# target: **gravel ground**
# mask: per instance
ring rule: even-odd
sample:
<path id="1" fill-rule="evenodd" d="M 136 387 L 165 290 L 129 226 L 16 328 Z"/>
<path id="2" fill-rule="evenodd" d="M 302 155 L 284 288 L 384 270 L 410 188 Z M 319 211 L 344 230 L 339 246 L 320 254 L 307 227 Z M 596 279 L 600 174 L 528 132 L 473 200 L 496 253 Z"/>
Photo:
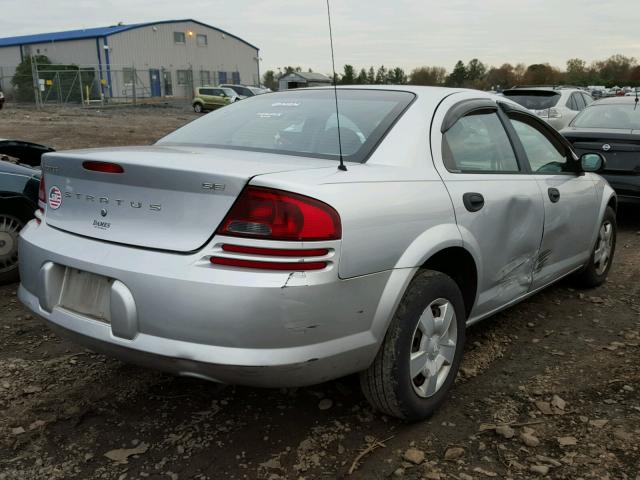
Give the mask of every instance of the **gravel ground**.
<path id="1" fill-rule="evenodd" d="M 241 479 L 388 478 L 469 480 L 491 478 L 640 479 L 640 216 L 636 208 L 620 211 L 618 248 L 609 280 L 603 287 L 588 291 L 575 290 L 568 281 L 552 287 L 525 302 L 469 329 L 463 369 L 447 403 L 428 421 L 409 425 L 371 411 L 361 395 L 354 376 L 311 388 L 268 390 L 220 386 L 200 381 L 174 377 L 128 365 L 78 347 L 52 333 L 18 303 L 15 284 L 0 288 L 0 479 Z M 8 107 L 0 112 L 0 137 L 26 139 L 62 148 L 149 143 L 196 117 L 185 108 L 155 108 L 88 111 L 71 109 L 36 112 Z"/>

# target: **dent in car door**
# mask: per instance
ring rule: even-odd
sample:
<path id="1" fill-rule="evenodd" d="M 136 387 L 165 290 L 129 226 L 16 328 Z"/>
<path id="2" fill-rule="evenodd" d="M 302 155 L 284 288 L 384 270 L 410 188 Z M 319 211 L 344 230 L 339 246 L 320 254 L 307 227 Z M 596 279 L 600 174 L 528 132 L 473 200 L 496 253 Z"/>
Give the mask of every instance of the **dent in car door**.
<path id="1" fill-rule="evenodd" d="M 531 115 L 513 114 L 511 121 L 526 154 L 533 176 L 538 183 L 543 197 L 545 214 L 544 231 L 539 257 L 536 266 L 532 288 L 538 288 L 566 274 L 580 266 L 588 260 L 591 250 L 591 242 L 598 215 L 595 187 L 590 177 L 577 172 L 576 160 L 572 158 L 571 153 L 556 134 Z"/>
<path id="2" fill-rule="evenodd" d="M 433 128 L 432 135 L 434 162 L 451 196 L 458 225 L 466 248 L 475 253 L 478 263 L 478 295 L 470 320 L 483 316 L 502 307 L 528 292 L 532 281 L 533 268 L 541 241 L 543 224 L 543 201 L 536 181 L 521 168 L 504 126 L 508 121 L 499 114 L 493 102 L 493 109 L 489 106 L 469 113 L 456 120 L 452 125 L 445 116 L 441 129 Z M 460 111 L 460 102 L 452 105 L 445 101 L 440 108 L 449 106 L 451 112 Z"/>

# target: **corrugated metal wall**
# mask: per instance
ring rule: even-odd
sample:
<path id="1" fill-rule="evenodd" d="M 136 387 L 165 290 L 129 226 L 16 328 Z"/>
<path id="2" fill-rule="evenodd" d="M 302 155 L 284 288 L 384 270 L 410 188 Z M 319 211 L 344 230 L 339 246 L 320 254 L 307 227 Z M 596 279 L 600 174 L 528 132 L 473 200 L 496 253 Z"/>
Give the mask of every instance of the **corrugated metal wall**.
<path id="1" fill-rule="evenodd" d="M 190 97 L 193 93 L 193 88 L 206 83 L 217 84 L 221 76 L 219 72 L 226 73 L 227 81 L 237 80 L 241 83 L 253 85 L 259 83 L 258 71 L 257 50 L 243 42 L 219 31 L 194 22 L 179 22 L 158 24 L 130 30 L 108 37 L 109 50 L 112 69 L 134 66 L 138 77 L 145 87 L 140 96 L 145 96 L 151 90 L 149 69 L 159 69 L 162 77 L 162 94 L 167 95 L 167 82 L 170 82 L 173 96 Z M 185 37 L 185 43 L 175 43 L 174 32 L 183 32 Z M 206 45 L 198 44 L 198 35 L 206 35 Z"/>
<path id="2" fill-rule="evenodd" d="M 73 64 L 81 66 L 88 65 L 95 65 L 98 63 L 95 39 L 84 39 L 82 40 L 73 40 L 58 42 L 50 42 L 27 45 L 23 46 L 24 55 L 27 56 L 29 47 L 32 55 L 44 55 L 48 57 L 52 63 L 61 64 Z"/>
<path id="3" fill-rule="evenodd" d="M 15 72 L 15 67 L 21 62 L 20 49 L 18 46 L 12 46 L 10 47 L 4 47 L 0 48 L 0 89 L 6 94 L 10 93 L 12 87 L 10 82 Z"/>

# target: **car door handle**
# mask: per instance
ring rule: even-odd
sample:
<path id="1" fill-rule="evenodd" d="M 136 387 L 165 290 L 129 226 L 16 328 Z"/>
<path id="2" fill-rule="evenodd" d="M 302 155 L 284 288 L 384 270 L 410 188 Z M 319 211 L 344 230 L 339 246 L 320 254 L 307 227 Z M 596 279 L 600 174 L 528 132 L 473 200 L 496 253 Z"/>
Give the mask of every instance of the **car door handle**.
<path id="1" fill-rule="evenodd" d="M 557 203 L 560 199 L 560 193 L 558 189 L 554 188 L 549 188 L 548 191 L 549 198 L 552 203 Z"/>
<path id="2" fill-rule="evenodd" d="M 476 212 L 482 209 L 484 205 L 485 201 L 483 195 L 479 193 L 472 192 L 468 192 L 463 195 L 463 202 L 466 209 L 470 212 Z"/>

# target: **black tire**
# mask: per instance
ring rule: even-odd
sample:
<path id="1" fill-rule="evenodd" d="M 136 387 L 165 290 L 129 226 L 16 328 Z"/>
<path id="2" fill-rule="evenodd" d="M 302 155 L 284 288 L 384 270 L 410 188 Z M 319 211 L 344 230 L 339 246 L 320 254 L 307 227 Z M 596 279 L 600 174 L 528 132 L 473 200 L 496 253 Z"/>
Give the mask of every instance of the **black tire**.
<path id="1" fill-rule="evenodd" d="M 199 103 L 194 103 L 193 106 L 194 111 L 197 113 L 201 113 L 204 111 L 203 106 Z"/>
<path id="2" fill-rule="evenodd" d="M 595 244 L 588 263 L 585 268 L 576 274 L 575 279 L 578 285 L 584 288 L 594 288 L 603 284 L 606 280 L 611 267 L 615 251 L 616 244 L 617 230 L 616 216 L 615 212 L 611 207 L 607 207 L 601 223 L 598 230 L 598 237 Z M 604 228 L 606 232 L 606 225 L 610 225 L 611 231 L 609 251 L 604 269 L 598 258 L 598 250 L 603 246 L 602 243 L 607 241 L 601 237 Z"/>
<path id="3" fill-rule="evenodd" d="M 24 227 L 25 222 L 16 216 L 0 212 L 0 285 L 17 282 L 19 278 L 17 247 L 18 237 L 19 231 Z"/>
<path id="4" fill-rule="evenodd" d="M 456 377 L 463 355 L 465 337 L 466 319 L 463 296 L 458 286 L 449 276 L 436 271 L 422 270 L 415 275 L 399 305 L 374 362 L 368 369 L 360 374 L 360 383 L 364 395 L 372 406 L 383 413 L 409 421 L 421 420 L 430 416 L 445 399 Z M 416 337 L 421 317 L 428 306 L 445 299 L 453 308 L 455 318 L 451 320 L 451 324 L 455 324 L 453 361 L 446 363 L 448 371 L 441 384 L 431 396 L 420 396 L 416 389 L 422 388 L 417 384 L 420 380 L 419 376 L 412 378 L 410 371 L 410 358 L 416 347 Z M 427 378 L 423 376 L 425 383 Z"/>

